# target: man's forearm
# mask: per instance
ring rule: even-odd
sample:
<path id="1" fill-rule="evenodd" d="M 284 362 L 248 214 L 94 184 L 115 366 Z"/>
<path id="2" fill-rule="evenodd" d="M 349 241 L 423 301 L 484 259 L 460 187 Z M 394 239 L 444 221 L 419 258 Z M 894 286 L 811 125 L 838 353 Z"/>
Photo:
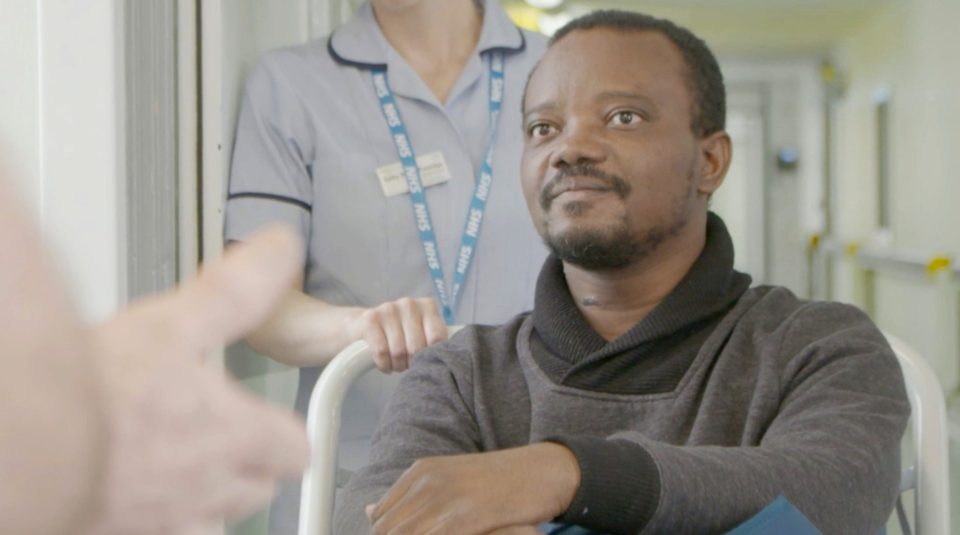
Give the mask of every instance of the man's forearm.
<path id="1" fill-rule="evenodd" d="M 100 508 L 106 441 L 106 416 L 101 402 L 99 378 L 87 337 L 41 248 L 38 234 L 18 206 L 4 179 L 0 175 L 0 244 L 11 253 L 0 265 L 0 356 L 5 370 L 0 375 L 0 428 L 4 437 L 0 444 L 0 471 L 4 479 L 0 489 L 0 519 L 4 533 L 61 534 L 82 532 Z"/>
<path id="2" fill-rule="evenodd" d="M 4 438 L 0 447 L 0 473 L 5 474 L 0 496 L 0 510 L 5 533 L 22 533 L 60 535 L 84 532 L 98 514 L 102 505 L 107 444 L 106 417 L 90 356 L 80 343 L 71 348 L 29 347 L 16 343 L 11 344 L 1 332 L 0 338 L 4 338 L 4 379 L 0 383 L 5 401 L 0 412 L 0 425 Z M 49 339 L 49 330 L 40 335 Z M 34 362 L 10 362 L 21 359 Z"/>

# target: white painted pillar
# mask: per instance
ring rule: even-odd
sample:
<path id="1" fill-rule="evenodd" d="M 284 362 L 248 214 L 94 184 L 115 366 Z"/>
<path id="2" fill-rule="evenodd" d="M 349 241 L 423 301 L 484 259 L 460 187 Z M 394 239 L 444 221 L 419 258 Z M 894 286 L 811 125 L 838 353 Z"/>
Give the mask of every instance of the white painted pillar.
<path id="1" fill-rule="evenodd" d="M 123 193 L 123 159 L 122 112 L 123 96 L 121 0 L 3 0 L 0 4 L 0 72 L 4 73 L 0 89 L 0 164 L 13 176 L 25 202 L 36 216 L 68 282 L 83 318 L 90 320 L 103 319 L 124 300 L 122 197 Z"/>

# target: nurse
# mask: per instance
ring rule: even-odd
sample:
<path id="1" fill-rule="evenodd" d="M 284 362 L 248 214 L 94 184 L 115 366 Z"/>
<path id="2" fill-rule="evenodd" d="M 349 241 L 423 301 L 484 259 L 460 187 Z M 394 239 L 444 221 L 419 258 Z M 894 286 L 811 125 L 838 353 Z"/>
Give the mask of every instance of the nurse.
<path id="1" fill-rule="evenodd" d="M 325 39 L 268 53 L 250 74 L 237 130 L 226 215 L 226 240 L 241 240 L 269 222 L 284 221 L 298 229 L 306 243 L 304 275 L 265 327 L 247 339 L 254 348 L 281 362 L 301 367 L 297 409 L 304 411 L 321 366 L 350 342 L 365 338 L 377 352 L 377 366 L 384 371 L 403 371 L 414 351 L 445 337 L 444 324 L 499 323 L 531 307 L 534 283 L 546 252 L 528 219 L 517 175 L 522 142 L 520 103 L 527 75 L 546 47 L 542 36 L 515 28 L 496 0 L 373 0 L 362 5 L 354 18 Z M 341 434 L 354 443 L 341 447 L 348 468 L 365 462 L 368 439 L 387 388 L 380 377 L 366 379 L 347 400 L 351 417 Z M 291 485 L 271 512 L 271 533 L 296 533 L 297 487 Z"/>

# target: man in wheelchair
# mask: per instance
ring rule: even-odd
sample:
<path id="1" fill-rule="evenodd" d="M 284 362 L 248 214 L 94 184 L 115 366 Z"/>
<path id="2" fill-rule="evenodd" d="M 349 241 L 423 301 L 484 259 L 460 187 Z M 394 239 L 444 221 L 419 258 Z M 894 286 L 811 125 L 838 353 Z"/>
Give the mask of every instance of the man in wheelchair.
<path id="1" fill-rule="evenodd" d="M 374 438 L 371 463 L 352 478 L 337 508 L 337 533 L 535 533 L 543 522 L 559 522 L 605 533 L 715 533 L 731 529 L 783 494 L 825 534 L 875 534 L 888 518 L 899 487 L 899 442 L 910 413 L 900 369 L 882 334 L 860 310 L 842 304 L 802 301 L 782 287 L 750 287 L 751 277 L 733 270 L 733 245 L 721 219 L 707 210 L 710 196 L 721 185 L 731 159 L 731 140 L 724 130 L 725 90 L 717 61 L 703 42 L 685 29 L 645 15 L 607 11 L 584 16 L 560 30 L 530 78 L 524 100 L 523 189 L 534 224 L 552 252 L 538 277 L 534 309 L 500 326 L 473 326 L 419 354 L 402 380 Z"/>

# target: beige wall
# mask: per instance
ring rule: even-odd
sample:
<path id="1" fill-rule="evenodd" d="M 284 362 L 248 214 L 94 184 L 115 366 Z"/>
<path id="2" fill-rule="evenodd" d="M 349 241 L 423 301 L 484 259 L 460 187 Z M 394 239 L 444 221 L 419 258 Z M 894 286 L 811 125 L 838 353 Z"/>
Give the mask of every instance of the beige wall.
<path id="1" fill-rule="evenodd" d="M 925 0 L 891 4 L 867 20 L 836 47 L 833 59 L 847 85 L 844 94 L 834 106 L 834 162 L 836 206 L 835 235 L 845 241 L 869 242 L 876 239 L 876 101 L 878 92 L 890 92 L 890 241 L 894 250 L 927 258 L 940 253 L 960 258 L 960 211 L 955 207 L 960 199 L 960 171 L 954 161 L 960 145 L 960 66 L 953 52 L 960 49 L 960 33 L 951 29 L 952 21 L 960 20 L 960 2 Z M 951 290 L 924 275 L 880 274 L 877 290 L 877 319 L 882 326 L 898 333 L 931 357 L 941 374 L 944 386 L 953 391 L 960 380 L 955 300 L 952 306 L 941 306 L 942 294 Z M 840 297 L 853 298 L 848 272 L 840 272 L 837 280 Z"/>
<path id="2" fill-rule="evenodd" d="M 955 163 L 960 152 L 960 63 L 955 56 L 960 47 L 960 34 L 954 26 L 960 18 L 960 1 L 915 0 L 888 5 L 846 38 L 835 48 L 834 60 L 847 82 L 845 94 L 834 106 L 836 201 L 835 233 L 844 240 L 867 241 L 876 232 L 875 189 L 876 163 L 875 105 L 877 89 L 890 93 L 890 232 L 888 240 L 895 250 L 921 258 L 943 253 L 960 260 L 960 167 Z M 875 315 L 881 327 L 897 334 L 925 354 L 937 370 L 951 404 L 951 466 L 953 526 L 960 529 L 960 406 L 955 403 L 960 374 L 960 327 L 957 283 L 919 273 L 878 273 L 876 278 Z M 840 298 L 855 300 L 852 271 L 842 263 L 835 273 Z"/>

